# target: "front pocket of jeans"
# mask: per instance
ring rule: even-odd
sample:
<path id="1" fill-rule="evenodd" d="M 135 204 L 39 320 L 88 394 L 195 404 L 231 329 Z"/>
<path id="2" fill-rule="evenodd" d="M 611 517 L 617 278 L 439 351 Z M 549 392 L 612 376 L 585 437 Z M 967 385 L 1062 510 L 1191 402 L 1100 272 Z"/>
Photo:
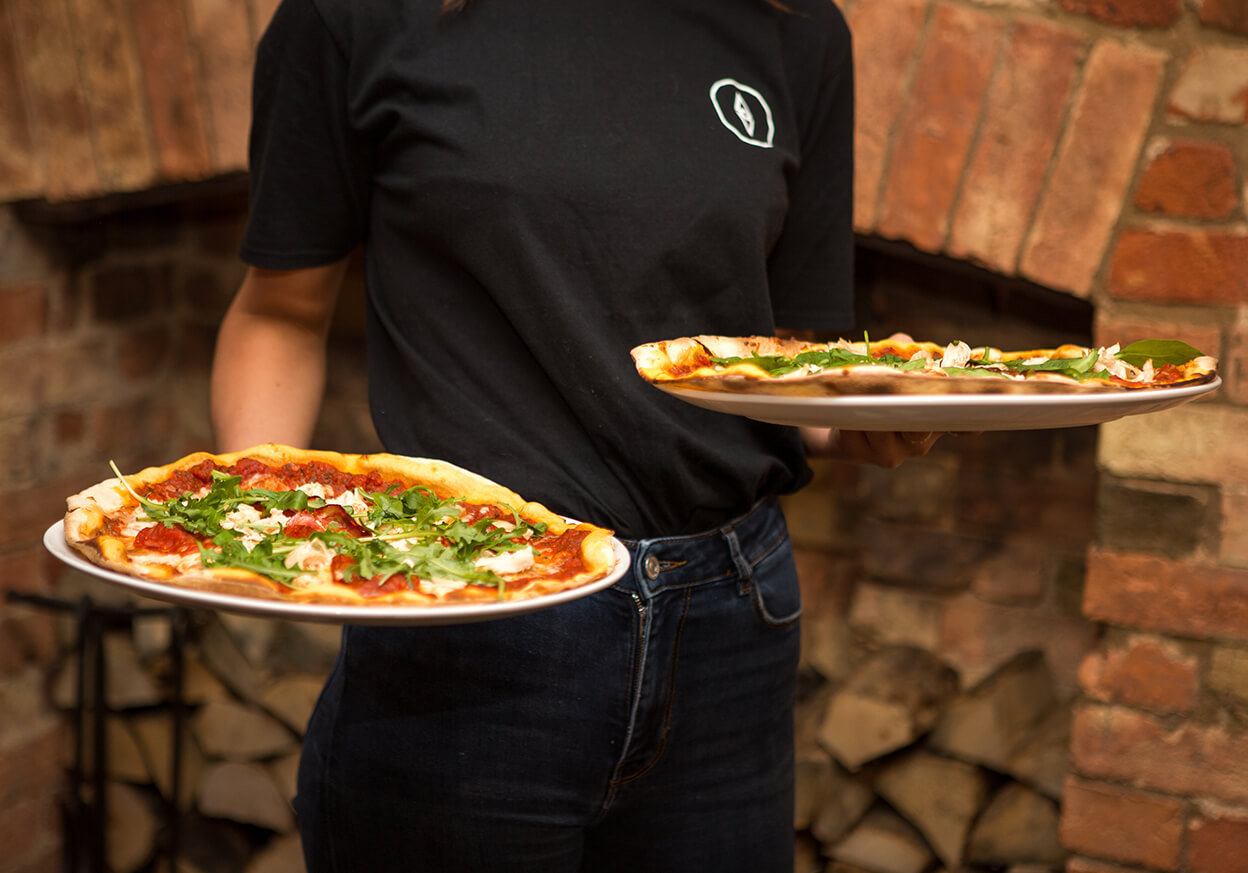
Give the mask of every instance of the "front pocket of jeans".
<path id="1" fill-rule="evenodd" d="M 802 611 L 800 584 L 789 541 L 787 537 L 753 567 L 751 593 L 755 610 L 764 623 L 773 627 L 785 627 L 797 621 Z"/>

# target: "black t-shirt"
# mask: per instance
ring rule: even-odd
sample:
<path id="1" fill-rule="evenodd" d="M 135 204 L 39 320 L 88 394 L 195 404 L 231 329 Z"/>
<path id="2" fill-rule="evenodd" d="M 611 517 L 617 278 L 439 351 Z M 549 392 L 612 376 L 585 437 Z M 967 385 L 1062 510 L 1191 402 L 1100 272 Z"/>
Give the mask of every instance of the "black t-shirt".
<path id="1" fill-rule="evenodd" d="M 759 0 L 471 0 L 464 11 L 439 19 L 439 0 L 284 0 L 258 50 L 252 146 L 252 215 L 241 256 L 256 266 L 282 270 L 330 263 L 365 244 L 370 400 L 379 437 L 390 452 L 446 459 L 488 476 L 561 513 L 611 526 L 625 536 L 675 535 L 718 526 L 763 497 L 799 488 L 809 475 L 797 431 L 694 408 L 647 385 L 635 372 L 628 350 L 639 343 L 694 334 L 772 334 L 776 327 L 844 329 L 851 323 L 853 85 L 849 33 L 832 0 L 787 0 L 795 14 L 782 13 Z"/>

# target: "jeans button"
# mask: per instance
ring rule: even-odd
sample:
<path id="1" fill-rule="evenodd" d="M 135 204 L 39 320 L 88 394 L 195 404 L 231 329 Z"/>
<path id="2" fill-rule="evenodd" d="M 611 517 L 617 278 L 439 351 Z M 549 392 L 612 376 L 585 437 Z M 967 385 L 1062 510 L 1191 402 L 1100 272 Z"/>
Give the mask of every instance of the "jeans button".
<path id="1" fill-rule="evenodd" d="M 647 578 L 652 581 L 658 577 L 661 571 L 660 561 L 656 555 L 651 554 L 646 557 L 643 564 L 643 569 Z"/>

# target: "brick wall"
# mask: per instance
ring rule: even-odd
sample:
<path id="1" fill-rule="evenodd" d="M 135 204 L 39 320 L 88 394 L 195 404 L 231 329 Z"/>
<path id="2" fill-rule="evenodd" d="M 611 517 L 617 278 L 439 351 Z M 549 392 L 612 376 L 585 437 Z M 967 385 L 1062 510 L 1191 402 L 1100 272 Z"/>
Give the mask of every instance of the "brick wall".
<path id="1" fill-rule="evenodd" d="M 1221 359 L 1225 385 L 1213 399 L 1170 412 L 1047 437 L 994 435 L 942 443 L 935 455 L 890 474 L 823 466 L 796 523 L 814 622 L 848 619 L 859 629 L 936 646 L 972 682 L 1021 647 L 1043 648 L 1075 704 L 1062 832 L 1074 871 L 1152 870 L 1227 873 L 1244 870 L 1248 843 L 1248 458 L 1240 439 L 1248 416 L 1248 220 L 1243 199 L 1248 160 L 1248 7 L 1240 0 L 845 0 L 857 44 L 859 100 L 856 224 L 864 238 L 1048 287 L 1096 312 L 1092 331 L 1103 343 L 1155 333 L 1183 338 Z M 44 554 L 39 539 L 69 493 L 102 477 L 107 459 L 135 467 L 209 444 L 205 394 L 212 332 L 240 272 L 233 255 L 245 202 L 231 185 L 243 167 L 248 57 L 275 0 L 0 0 L 0 204 L 0 246 L 0 589 L 76 591 Z M 56 869 L 56 778 L 63 728 L 42 694 L 65 628 L 47 616 L 0 601 L 0 873 Z M 349 450 L 372 447 L 357 368 L 332 366 L 331 397 L 317 440 Z M 347 296 L 336 342 L 344 363 L 358 344 L 358 289 Z M 939 499 L 953 491 L 965 510 L 949 522 Z M 891 495 L 916 500 L 909 515 L 887 509 Z M 954 569 L 942 576 L 923 570 L 923 554 Z M 1038 518 L 1032 538 L 1010 537 L 1009 530 Z M 862 559 L 845 560 L 851 529 Z M 898 541 L 927 550 L 895 556 Z"/>
<path id="2" fill-rule="evenodd" d="M 107 601 L 110 590 L 60 568 L 40 545 L 43 531 L 64 513 L 64 497 L 108 476 L 109 459 L 124 469 L 136 469 L 212 446 L 207 413 L 207 378 L 216 326 L 242 274 L 235 253 L 245 213 L 245 195 L 217 192 L 180 204 L 116 210 L 71 220 L 29 208 L 0 207 L 0 540 L 0 599 L 10 590 L 50 595 L 73 601 L 84 593 Z M 65 724 L 47 701 L 47 681 L 64 663 L 72 635 L 66 619 L 0 600 L 0 873 L 34 873 L 59 869 L 59 806 L 68 746 Z M 349 362 L 359 358 L 361 286 L 355 273 L 333 336 L 330 396 L 317 437 L 319 444 L 363 451 L 375 448 L 364 399 L 363 374 Z"/>
<path id="3" fill-rule="evenodd" d="M 1248 424 L 1248 234 L 1243 196 L 1248 160 L 1248 6 L 1238 0 L 1067 0 L 999 5 L 890 0 L 849 0 L 861 66 L 857 222 L 859 230 L 1067 292 L 1095 304 L 1095 336 L 1101 344 L 1153 335 L 1179 337 L 1220 358 L 1226 385 L 1213 399 L 1184 409 L 1109 423 L 1099 428 L 1093 516 L 1079 601 L 1083 618 L 1102 627 L 1102 639 L 1077 667 L 1071 759 L 1061 830 L 1075 872 L 1145 869 L 1223 873 L 1248 870 L 1248 566 L 1248 453 L 1241 435 Z M 916 614 L 942 628 L 955 604 L 985 618 L 959 628 L 973 639 L 988 640 L 1049 626 L 1040 612 L 1011 630 L 988 591 L 974 586 L 914 605 L 914 586 L 888 589 L 886 620 L 912 628 Z M 1013 586 L 1032 576 L 1023 555 L 1006 555 Z M 1046 650 L 1072 657 L 1079 640 L 1051 638 Z M 860 586 L 850 611 L 881 598 L 875 588 Z"/>
<path id="4" fill-rule="evenodd" d="M 209 178 L 245 169 L 251 55 L 256 41 L 278 0 L 5 0 L 0 5 L 0 95 L 5 95 L 0 121 L 0 201 L 36 197 L 65 201 Z"/>

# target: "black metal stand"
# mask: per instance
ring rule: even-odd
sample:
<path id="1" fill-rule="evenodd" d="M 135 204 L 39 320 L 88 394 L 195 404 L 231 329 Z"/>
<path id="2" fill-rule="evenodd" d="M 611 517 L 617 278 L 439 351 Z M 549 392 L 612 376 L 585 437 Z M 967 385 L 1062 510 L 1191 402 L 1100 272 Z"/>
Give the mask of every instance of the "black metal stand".
<path id="1" fill-rule="evenodd" d="M 111 632 L 130 631 L 135 617 L 164 616 L 170 621 L 171 687 L 167 704 L 172 717 L 171 782 L 165 805 L 164 851 L 171 871 L 176 869 L 180 846 L 180 808 L 183 730 L 186 712 L 184 695 L 184 650 L 188 635 L 189 611 L 181 607 L 148 607 L 99 605 L 86 596 L 75 602 L 24 592 L 9 591 L 7 600 L 57 612 L 73 612 L 76 618 L 77 690 L 72 716 L 74 743 L 67 796 L 63 804 L 64 858 L 62 866 L 63 873 L 106 873 L 107 789 L 107 715 L 105 636 Z M 92 752 L 89 784 L 84 771 L 88 736 Z"/>

